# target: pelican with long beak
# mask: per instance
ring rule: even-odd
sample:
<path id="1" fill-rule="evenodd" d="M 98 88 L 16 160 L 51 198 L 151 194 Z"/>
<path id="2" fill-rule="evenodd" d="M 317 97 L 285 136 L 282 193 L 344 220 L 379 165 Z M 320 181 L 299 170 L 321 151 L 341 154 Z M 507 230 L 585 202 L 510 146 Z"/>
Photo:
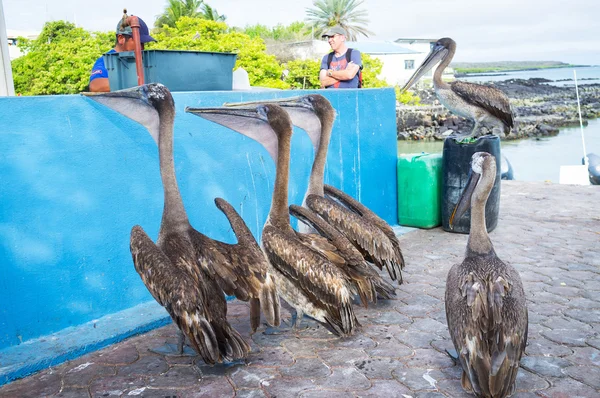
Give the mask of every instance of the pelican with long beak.
<path id="1" fill-rule="evenodd" d="M 190 225 L 177 183 L 173 157 L 173 136 L 175 112 L 174 101 L 168 89 L 160 84 L 150 84 L 109 93 L 84 93 L 91 99 L 110 108 L 143 125 L 158 144 L 160 170 L 164 194 L 164 209 L 156 245 L 139 225 L 133 226 L 130 237 L 130 248 L 135 268 L 150 293 L 165 308 L 181 332 L 177 352 L 183 354 L 183 334 L 188 338 L 192 346 L 208 364 L 245 358 L 250 350 L 249 346 L 239 334 L 227 321 L 227 305 L 220 283 L 235 286 L 236 278 L 228 269 L 228 260 L 219 249 L 220 243 L 201 234 Z M 221 201 L 217 200 L 218 206 L 226 206 Z"/>
<path id="2" fill-rule="evenodd" d="M 340 336 L 352 335 L 359 325 L 352 307 L 353 290 L 350 279 L 326 257 L 305 244 L 291 227 L 288 209 L 288 190 L 292 128 L 292 123 L 287 113 L 279 106 L 272 104 L 248 104 L 234 108 L 186 108 L 186 111 L 229 128 L 258 142 L 266 149 L 276 164 L 276 176 L 270 210 L 262 234 L 262 246 L 271 265 L 271 272 L 275 278 L 279 294 L 297 311 L 292 324 L 296 328 L 296 322 L 302 320 L 303 313 L 328 326 L 330 330 Z"/>
<path id="3" fill-rule="evenodd" d="M 456 80 L 448 84 L 442 80 L 442 72 L 450 63 L 456 51 L 456 42 L 449 38 L 442 38 L 436 42 L 430 53 L 401 90 L 407 90 L 435 65 L 440 62 L 434 73 L 433 80 L 434 89 L 437 97 L 442 104 L 453 113 L 473 121 L 476 125 L 468 136 L 477 138 L 480 125 L 491 127 L 497 127 L 507 135 L 514 126 L 513 117 L 508 98 L 505 93 L 497 88 Z"/>
<path id="4" fill-rule="evenodd" d="M 308 185 L 302 205 L 324 219 L 342 234 L 342 238 L 327 236 L 338 249 L 340 254 L 352 268 L 362 269 L 361 273 L 367 272 L 362 263 L 366 260 L 374 264 L 381 270 L 386 267 L 391 279 L 402 283 L 401 271 L 404 267 L 404 260 L 398 240 L 390 226 L 376 214 L 346 193 L 334 187 L 324 184 L 324 174 L 327 155 L 336 113 L 330 102 L 318 93 L 304 96 L 282 99 L 258 101 L 252 103 L 274 103 L 286 110 L 294 124 L 304 130 L 310 138 L 315 154 Z M 393 287 L 382 279 L 371 274 L 371 284 L 380 296 L 387 299 L 395 294 Z M 306 224 L 310 224 L 308 228 L 302 228 L 301 232 L 318 232 L 323 234 L 322 229 L 315 226 L 315 221 L 307 216 L 298 214 L 297 208 L 292 205 L 291 212 Z M 376 295 L 369 294 L 366 290 L 362 289 L 369 301 L 375 301 Z M 228 107 L 244 106 L 243 104 L 227 103 Z"/>
<path id="5" fill-rule="evenodd" d="M 471 212 L 470 234 L 468 240 L 465 258 L 461 264 L 454 265 L 448 273 L 445 296 L 446 314 L 449 331 L 463 370 L 462 377 L 463 388 L 479 397 L 503 398 L 511 395 L 515 390 L 515 382 L 519 367 L 519 362 L 526 346 L 528 327 L 528 315 L 525 295 L 519 273 L 510 265 L 506 264 L 498 258 L 486 230 L 485 217 L 485 204 L 493 187 L 496 176 L 496 162 L 493 156 L 484 152 L 476 152 L 472 158 L 472 168 L 468 183 L 450 219 L 450 226 L 470 208 Z"/>

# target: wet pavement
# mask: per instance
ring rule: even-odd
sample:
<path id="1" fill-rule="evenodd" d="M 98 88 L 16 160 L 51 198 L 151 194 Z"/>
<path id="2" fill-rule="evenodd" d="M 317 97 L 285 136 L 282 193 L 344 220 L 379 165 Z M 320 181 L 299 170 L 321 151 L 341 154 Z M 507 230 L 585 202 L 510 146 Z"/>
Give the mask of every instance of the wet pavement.
<path id="1" fill-rule="evenodd" d="M 0 387 L 0 397 L 294 397 L 470 397 L 460 387 L 460 370 L 444 351 L 453 347 L 445 324 L 444 297 L 446 274 L 453 264 L 462 261 L 467 235 L 447 233 L 438 228 L 431 230 L 416 230 L 399 237 L 406 262 L 405 283 L 398 288 L 396 300 L 382 301 L 365 309 L 356 305 L 355 311 L 362 325 L 361 331 L 351 338 L 337 338 L 315 322 L 305 318 L 304 323 L 308 328 L 277 335 L 266 335 L 264 326 L 250 336 L 248 305 L 240 302 L 229 303 L 229 321 L 251 343 L 252 351 L 245 363 L 207 367 L 199 357 L 171 357 L 154 354 L 148 350 L 167 342 L 176 343 L 176 331 L 172 324 Z M 528 299 L 529 323 L 528 344 L 517 379 L 517 397 L 600 397 L 600 191 L 600 187 L 581 187 L 552 184 L 503 181 L 499 225 L 490 235 L 499 257 L 517 268 L 521 275 Z M 286 310 L 281 317 L 287 319 L 290 314 Z"/>

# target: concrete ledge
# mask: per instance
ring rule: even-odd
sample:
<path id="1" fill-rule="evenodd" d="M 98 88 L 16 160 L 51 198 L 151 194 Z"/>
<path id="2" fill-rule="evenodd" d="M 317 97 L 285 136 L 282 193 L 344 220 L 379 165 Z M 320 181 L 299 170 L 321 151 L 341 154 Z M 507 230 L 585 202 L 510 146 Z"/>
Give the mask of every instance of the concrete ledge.
<path id="1" fill-rule="evenodd" d="M 115 343 L 137 334 L 143 333 L 170 323 L 171 319 L 166 310 L 155 301 L 150 301 L 117 313 L 111 314 L 78 326 L 66 328 L 56 333 L 27 341 L 19 345 L 0 350 L 0 386 L 13 380 L 24 377 L 38 371 L 64 362 Z"/>

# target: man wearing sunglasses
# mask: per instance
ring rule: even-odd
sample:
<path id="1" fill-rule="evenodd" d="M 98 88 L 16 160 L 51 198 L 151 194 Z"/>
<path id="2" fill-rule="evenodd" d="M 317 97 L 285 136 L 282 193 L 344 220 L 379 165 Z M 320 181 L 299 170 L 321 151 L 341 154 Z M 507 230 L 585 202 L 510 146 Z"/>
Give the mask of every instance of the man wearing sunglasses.
<path id="1" fill-rule="evenodd" d="M 319 78 L 321 83 L 321 88 L 359 88 L 359 71 L 362 65 L 360 52 L 354 49 L 349 50 L 346 44 L 346 33 L 344 29 L 338 25 L 330 28 L 323 33 L 322 37 L 327 40 L 331 47 L 333 54 L 328 54 L 323 57 L 321 67 Z M 349 58 L 346 53 L 350 50 L 351 53 Z"/>

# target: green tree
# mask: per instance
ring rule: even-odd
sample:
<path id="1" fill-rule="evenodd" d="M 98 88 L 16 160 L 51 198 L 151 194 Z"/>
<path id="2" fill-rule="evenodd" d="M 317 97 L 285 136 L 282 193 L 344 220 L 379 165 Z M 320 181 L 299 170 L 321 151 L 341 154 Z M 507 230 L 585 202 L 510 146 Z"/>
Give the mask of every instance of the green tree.
<path id="1" fill-rule="evenodd" d="M 310 26 L 304 22 L 292 22 L 290 25 L 278 24 L 272 28 L 259 24 L 248 26 L 242 30 L 251 37 L 260 37 L 264 40 L 285 41 L 298 41 L 310 39 L 311 35 L 311 26 Z"/>
<path id="2" fill-rule="evenodd" d="M 85 90 L 89 81 L 90 71 L 96 59 L 104 52 L 111 48 L 114 43 L 114 33 L 91 33 L 77 27 L 73 23 L 62 21 L 54 21 L 45 24 L 39 37 L 34 40 L 19 38 L 19 46 L 26 54 L 12 61 L 13 78 L 16 92 L 25 95 L 71 94 L 80 92 Z"/>
<path id="3" fill-rule="evenodd" d="M 335 25 L 339 25 L 346 30 L 348 40 L 355 41 L 359 35 L 363 35 L 367 37 L 372 34 L 364 25 L 368 24 L 369 20 L 367 19 L 368 13 L 366 10 L 358 10 L 358 7 L 363 4 L 363 0 L 314 0 L 313 3 L 314 8 L 306 8 L 307 17 L 306 20 L 315 27 L 319 35 L 328 28 Z"/>
<path id="4" fill-rule="evenodd" d="M 273 55 L 265 54 L 266 47 L 264 41 L 259 37 L 252 38 L 242 32 L 229 31 L 225 23 L 197 18 L 181 17 L 174 28 L 167 26 L 153 36 L 158 42 L 148 44 L 147 49 L 162 49 L 191 50 L 218 52 L 232 52 L 237 54 L 236 67 L 243 67 L 248 73 L 251 85 L 278 88 L 289 88 L 281 79 L 282 68 Z"/>
<path id="5" fill-rule="evenodd" d="M 198 17 L 204 14 L 198 9 L 204 4 L 202 0 L 168 0 L 168 2 L 163 13 L 158 16 L 155 22 L 155 26 L 159 28 L 165 25 L 172 27 L 175 27 L 176 21 L 184 16 L 193 17 Z"/>
<path id="6" fill-rule="evenodd" d="M 308 59 L 304 60 L 296 60 L 290 61 L 283 65 L 288 72 L 284 82 L 290 87 L 296 89 L 318 89 L 320 86 L 319 76 L 320 68 L 320 61 Z"/>
<path id="7" fill-rule="evenodd" d="M 365 53 L 361 54 L 361 58 L 363 65 L 363 88 L 375 88 L 386 87 L 390 86 L 386 81 L 378 78 L 377 76 L 381 74 L 383 63 L 379 58 L 372 57 Z"/>
<path id="8" fill-rule="evenodd" d="M 223 22 L 227 19 L 226 15 L 219 14 L 216 9 L 211 7 L 207 4 L 203 4 L 202 7 L 202 15 L 205 19 L 209 20 L 218 21 L 223 21 Z"/>

